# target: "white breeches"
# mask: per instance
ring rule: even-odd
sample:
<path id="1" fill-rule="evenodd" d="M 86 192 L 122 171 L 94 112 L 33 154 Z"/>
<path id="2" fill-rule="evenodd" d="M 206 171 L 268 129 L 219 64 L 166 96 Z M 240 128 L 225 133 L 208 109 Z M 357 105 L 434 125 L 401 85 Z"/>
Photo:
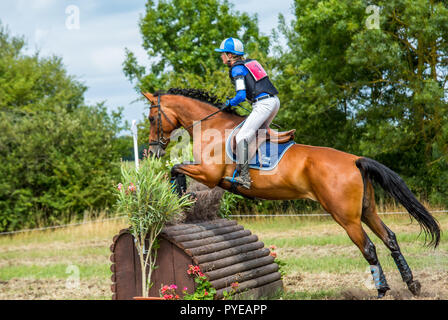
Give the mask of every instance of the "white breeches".
<path id="1" fill-rule="evenodd" d="M 280 106 L 280 99 L 276 96 L 261 100 L 253 104 L 253 110 L 246 119 L 245 122 L 236 136 L 236 140 L 237 146 L 242 140 L 246 140 L 249 144 L 254 139 L 256 131 L 261 128 L 268 128 L 272 121 L 275 117 L 278 111 Z"/>

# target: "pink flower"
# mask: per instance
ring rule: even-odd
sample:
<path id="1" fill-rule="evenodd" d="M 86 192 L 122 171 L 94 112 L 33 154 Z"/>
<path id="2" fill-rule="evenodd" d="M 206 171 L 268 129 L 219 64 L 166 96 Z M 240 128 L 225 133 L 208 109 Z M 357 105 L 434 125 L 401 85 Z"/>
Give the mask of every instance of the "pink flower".
<path id="1" fill-rule="evenodd" d="M 274 245 L 272 245 L 268 248 L 271 250 L 274 250 L 278 248 Z"/>
<path id="2" fill-rule="evenodd" d="M 136 189 L 135 185 L 131 182 L 128 188 L 128 191 L 133 192 L 137 191 L 136 190 Z"/>
<path id="3" fill-rule="evenodd" d="M 271 252 L 270 255 L 275 258 L 277 257 L 277 254 L 275 252 Z"/>
<path id="4" fill-rule="evenodd" d="M 178 288 L 175 284 L 172 284 L 170 287 L 170 289 L 175 290 Z"/>
<path id="5" fill-rule="evenodd" d="M 204 295 L 207 296 L 209 294 L 204 288 Z"/>
<path id="6" fill-rule="evenodd" d="M 162 287 L 161 292 L 164 293 L 169 289 L 169 286 L 166 285 Z"/>
<path id="7" fill-rule="evenodd" d="M 238 282 L 234 282 L 231 284 L 231 288 L 235 290 L 239 287 L 239 283 Z"/>
<path id="8" fill-rule="evenodd" d="M 122 183 L 119 183 L 117 187 L 118 190 L 121 191 L 123 186 Z"/>
<path id="9" fill-rule="evenodd" d="M 186 287 L 184 287 L 183 290 L 185 292 L 189 289 Z"/>

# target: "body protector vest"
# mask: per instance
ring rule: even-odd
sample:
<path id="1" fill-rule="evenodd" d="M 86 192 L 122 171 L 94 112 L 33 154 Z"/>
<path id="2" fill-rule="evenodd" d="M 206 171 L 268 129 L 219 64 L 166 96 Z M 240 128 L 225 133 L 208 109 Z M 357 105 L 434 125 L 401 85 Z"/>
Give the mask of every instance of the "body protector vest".
<path id="1" fill-rule="evenodd" d="M 274 96 L 278 94 L 278 90 L 274 87 L 262 66 L 255 60 L 249 59 L 242 61 L 236 61 L 232 66 L 229 71 L 229 76 L 235 86 L 235 78 L 232 77 L 232 70 L 234 66 L 240 65 L 244 65 L 244 67 L 248 69 L 249 72 L 244 76 L 245 85 L 246 89 L 246 96 L 249 101 L 253 102 L 258 95 L 262 93 L 266 93 Z"/>

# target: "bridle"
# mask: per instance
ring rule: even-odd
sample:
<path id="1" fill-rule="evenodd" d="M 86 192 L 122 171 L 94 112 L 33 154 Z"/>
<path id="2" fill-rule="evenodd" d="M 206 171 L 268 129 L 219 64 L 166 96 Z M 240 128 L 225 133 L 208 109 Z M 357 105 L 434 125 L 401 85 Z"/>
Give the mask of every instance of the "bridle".
<path id="1" fill-rule="evenodd" d="M 176 126 L 169 118 L 162 109 L 161 106 L 161 94 L 158 95 L 158 100 L 157 105 L 152 105 L 150 106 L 150 110 L 154 108 L 158 108 L 157 115 L 157 142 L 156 140 L 152 140 L 149 142 L 149 146 L 158 146 L 162 148 L 164 150 L 169 141 L 164 137 L 162 127 L 162 113 L 164 116 L 173 127 L 176 128 Z M 148 117 L 149 119 L 149 114 Z"/>
<path id="2" fill-rule="evenodd" d="M 161 108 L 161 94 L 159 94 L 158 97 L 157 105 L 151 105 L 150 110 L 153 108 L 157 108 L 157 140 L 150 140 L 149 146 L 158 146 L 164 149 L 170 141 L 163 136 L 162 124 L 161 119 L 163 114 L 170 124 L 177 130 L 177 127 L 169 118 Z M 216 111 L 198 121 L 193 122 L 193 124 L 183 129 L 187 130 L 187 131 L 199 122 L 203 121 L 220 112 L 229 106 L 224 105 Z M 148 117 L 149 119 L 149 114 Z"/>

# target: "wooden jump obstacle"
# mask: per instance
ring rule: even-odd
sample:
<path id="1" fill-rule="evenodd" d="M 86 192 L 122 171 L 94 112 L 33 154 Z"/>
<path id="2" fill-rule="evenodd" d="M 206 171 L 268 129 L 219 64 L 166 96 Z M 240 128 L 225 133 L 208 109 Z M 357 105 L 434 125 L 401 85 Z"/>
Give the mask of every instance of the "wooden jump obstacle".
<path id="1" fill-rule="evenodd" d="M 150 296 L 159 296 L 159 291 L 162 285 L 176 284 L 180 288 L 187 287 L 189 293 L 194 292 L 196 283 L 186 272 L 189 265 L 198 265 L 217 291 L 215 299 L 222 299 L 224 291 L 231 292 L 230 283 L 239 282 L 239 292 L 237 298 L 244 299 L 270 296 L 283 288 L 281 277 L 278 266 L 270 254 L 270 250 L 253 234 L 235 221 L 223 219 L 215 219 L 208 221 L 193 223 L 185 223 L 165 227 L 159 239 L 160 246 L 158 250 L 157 263 L 158 268 L 153 272 L 152 282 L 154 283 L 149 293 Z M 111 257 L 112 285 L 112 300 L 127 300 L 141 295 L 141 276 L 139 259 L 132 235 L 125 229 L 115 236 L 111 248 L 112 253 Z"/>

